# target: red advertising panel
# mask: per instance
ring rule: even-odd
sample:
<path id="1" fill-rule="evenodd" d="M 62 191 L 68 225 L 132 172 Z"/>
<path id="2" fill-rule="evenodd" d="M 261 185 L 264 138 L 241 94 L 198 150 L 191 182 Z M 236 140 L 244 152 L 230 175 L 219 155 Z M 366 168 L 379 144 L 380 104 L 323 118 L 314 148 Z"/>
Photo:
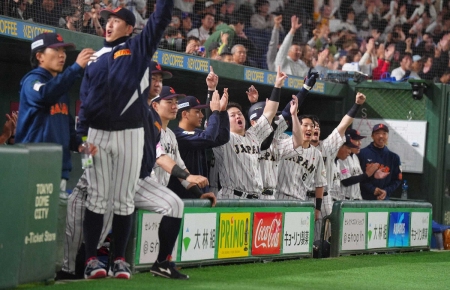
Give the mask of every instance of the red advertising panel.
<path id="1" fill-rule="evenodd" d="M 280 254 L 281 239 L 282 233 L 282 213 L 254 213 L 253 226 L 252 249 L 252 255 L 259 255 Z"/>

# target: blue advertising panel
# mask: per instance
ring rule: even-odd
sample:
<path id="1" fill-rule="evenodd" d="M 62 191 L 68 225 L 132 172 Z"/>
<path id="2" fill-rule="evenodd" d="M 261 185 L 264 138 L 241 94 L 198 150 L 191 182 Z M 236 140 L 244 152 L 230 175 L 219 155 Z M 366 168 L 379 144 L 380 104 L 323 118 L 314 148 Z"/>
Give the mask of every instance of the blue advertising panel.
<path id="1" fill-rule="evenodd" d="M 408 247 L 410 243 L 410 212 L 390 212 L 389 230 L 388 247 Z"/>

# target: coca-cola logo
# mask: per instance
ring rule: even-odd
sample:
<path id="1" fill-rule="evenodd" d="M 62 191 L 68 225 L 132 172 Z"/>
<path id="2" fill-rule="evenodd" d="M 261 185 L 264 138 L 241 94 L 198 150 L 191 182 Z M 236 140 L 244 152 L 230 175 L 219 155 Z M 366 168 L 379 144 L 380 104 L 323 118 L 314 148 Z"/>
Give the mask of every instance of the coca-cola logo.
<path id="1" fill-rule="evenodd" d="M 264 219 L 260 219 L 256 229 L 254 247 L 257 248 L 263 247 L 264 248 L 275 248 L 279 246 L 280 241 L 281 223 L 281 219 L 273 219 L 270 225 L 264 225 Z"/>

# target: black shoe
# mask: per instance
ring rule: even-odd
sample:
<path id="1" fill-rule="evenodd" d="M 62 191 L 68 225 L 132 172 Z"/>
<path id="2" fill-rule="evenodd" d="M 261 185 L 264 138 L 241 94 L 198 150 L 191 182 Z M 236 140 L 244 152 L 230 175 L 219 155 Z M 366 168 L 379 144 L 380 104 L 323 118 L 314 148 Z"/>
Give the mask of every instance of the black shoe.
<path id="1" fill-rule="evenodd" d="M 170 261 L 166 260 L 160 263 L 157 260 L 153 265 L 150 271 L 154 276 L 158 275 L 159 276 L 172 279 L 180 279 L 185 280 L 190 279 L 188 275 L 183 274 L 176 269 L 175 263 L 174 263 Z"/>
<path id="2" fill-rule="evenodd" d="M 62 280 L 77 280 L 82 278 L 78 277 L 74 274 L 72 274 L 68 272 L 61 270 L 56 273 L 55 281 Z"/>

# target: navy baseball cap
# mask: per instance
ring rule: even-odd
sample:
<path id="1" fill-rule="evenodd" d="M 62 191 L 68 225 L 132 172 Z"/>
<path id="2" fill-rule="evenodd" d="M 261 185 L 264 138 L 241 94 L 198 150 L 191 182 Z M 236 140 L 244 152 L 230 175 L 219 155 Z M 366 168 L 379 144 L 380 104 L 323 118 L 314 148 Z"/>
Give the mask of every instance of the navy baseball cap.
<path id="1" fill-rule="evenodd" d="M 389 129 L 386 125 L 382 124 L 376 124 L 373 128 L 372 133 L 374 133 L 374 132 L 379 130 L 383 130 L 388 133 L 389 133 Z"/>
<path id="2" fill-rule="evenodd" d="M 176 98 L 183 98 L 187 95 L 181 94 L 177 94 L 173 88 L 169 86 L 163 86 L 160 94 L 153 99 L 152 98 L 152 102 L 157 102 L 161 100 L 166 100 Z"/>
<path id="3" fill-rule="evenodd" d="M 207 108 L 210 106 L 206 104 L 201 104 L 199 100 L 196 97 L 192 96 L 186 96 L 181 103 L 178 104 L 178 110 L 181 111 L 191 109 L 200 109 Z"/>
<path id="4" fill-rule="evenodd" d="M 368 136 L 361 136 L 359 131 L 354 129 L 348 128 L 345 133 L 345 134 L 350 136 L 351 139 L 356 140 L 360 140 L 365 138 Z"/>
<path id="5" fill-rule="evenodd" d="M 253 120 L 258 120 L 261 116 L 263 113 L 265 106 L 266 102 L 257 102 L 251 106 L 248 113 L 248 117 L 250 121 Z"/>
<path id="6" fill-rule="evenodd" d="M 168 79 L 172 78 L 172 74 L 171 73 L 167 71 L 163 71 L 161 65 L 158 63 L 154 61 L 151 61 L 150 68 L 150 73 L 153 74 L 161 74 L 163 78 L 164 79 Z"/>
<path id="7" fill-rule="evenodd" d="M 72 43 L 64 43 L 63 39 L 61 35 L 56 33 L 42 33 L 33 38 L 31 45 L 31 48 L 32 54 L 35 54 L 38 50 L 48 48 L 53 48 L 64 47 L 67 49 L 74 49 L 76 46 Z"/>
<path id="8" fill-rule="evenodd" d="M 350 134 L 346 134 L 345 136 L 346 140 L 344 144 L 342 144 L 350 148 L 358 148 L 360 147 L 356 145 L 351 142 L 351 139 Z"/>
<path id="9" fill-rule="evenodd" d="M 128 24 L 134 27 L 135 25 L 136 20 L 134 14 L 129 10 L 125 8 L 119 7 L 113 10 L 107 9 L 105 9 L 100 12 L 101 17 L 107 21 L 110 16 L 113 15 L 123 20 Z"/>

